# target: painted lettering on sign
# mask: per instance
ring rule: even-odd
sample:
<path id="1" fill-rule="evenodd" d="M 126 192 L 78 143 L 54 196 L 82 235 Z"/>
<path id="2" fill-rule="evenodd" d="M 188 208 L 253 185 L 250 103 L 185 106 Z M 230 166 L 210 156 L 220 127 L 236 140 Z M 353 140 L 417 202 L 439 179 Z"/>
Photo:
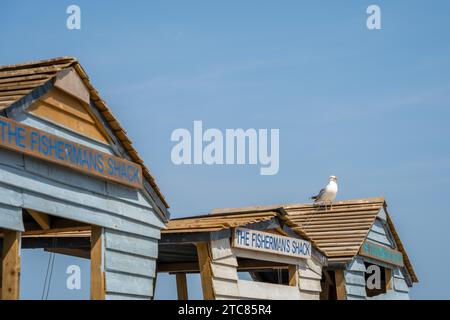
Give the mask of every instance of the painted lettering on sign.
<path id="1" fill-rule="evenodd" d="M 369 241 L 365 241 L 361 247 L 360 252 L 361 255 L 364 256 L 399 266 L 404 266 L 403 256 L 401 252 L 392 249 Z"/>
<path id="2" fill-rule="evenodd" d="M 243 228 L 236 228 L 234 232 L 233 241 L 233 246 L 239 248 L 257 251 L 267 252 L 277 254 L 302 258 L 307 258 L 311 257 L 311 242 L 300 239 L 264 232 Z"/>
<path id="3" fill-rule="evenodd" d="M 57 136 L 26 125 L 21 124 L 6 118 L 0 116 L 0 147 L 16 151 L 75 169 L 82 172 L 126 185 L 137 188 L 142 188 L 142 169 L 139 165 L 121 158 L 102 152 L 96 150 Z"/>

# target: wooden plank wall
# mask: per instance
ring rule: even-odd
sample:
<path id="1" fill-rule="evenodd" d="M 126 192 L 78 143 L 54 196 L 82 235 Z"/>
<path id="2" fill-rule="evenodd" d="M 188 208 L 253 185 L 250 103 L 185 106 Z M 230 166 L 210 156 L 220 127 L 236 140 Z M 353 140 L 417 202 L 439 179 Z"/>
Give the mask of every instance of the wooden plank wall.
<path id="1" fill-rule="evenodd" d="M 361 258 L 356 258 L 351 261 L 348 267 L 344 272 L 345 283 L 346 291 L 346 295 L 348 300 L 363 300 L 367 299 L 366 292 L 366 287 L 365 276 L 366 268 L 364 262 Z"/>
<path id="2" fill-rule="evenodd" d="M 313 259 L 309 259 L 304 267 L 299 267 L 298 274 L 299 272 L 299 278 L 300 300 L 320 300 L 321 284 L 320 282 L 322 277 L 322 265 Z"/>
<path id="3" fill-rule="evenodd" d="M 217 300 L 232 299 L 290 299 L 294 300 L 319 299 L 320 289 L 320 281 L 322 269 L 321 265 L 309 259 L 308 263 L 300 264 L 298 268 L 299 278 L 299 286 L 290 286 L 243 280 L 238 279 L 236 249 L 231 249 L 229 239 L 223 239 L 211 242 L 211 252 L 212 262 L 211 262 L 213 290 Z"/>
<path id="4" fill-rule="evenodd" d="M 104 181 L 37 159 L 0 149 L 0 221 L 3 227 L 14 230 L 23 231 L 23 223 L 21 217 L 22 208 L 27 208 L 57 216 L 104 227 L 105 245 L 104 256 L 106 299 L 116 299 L 137 298 L 148 299 L 153 297 L 153 280 L 155 276 L 155 262 L 157 255 L 157 241 L 160 237 L 160 229 L 165 225 L 154 211 L 149 198 L 144 192 L 124 186 Z M 109 148 L 88 139 L 84 140 L 80 136 L 64 130 L 32 116 L 20 115 L 20 119 L 45 131 L 55 133 L 64 132 L 65 137 L 103 151 Z"/>
<path id="5" fill-rule="evenodd" d="M 347 299 L 352 300 L 359 300 L 370 299 L 374 300 L 395 299 L 409 299 L 409 288 L 405 279 L 402 268 L 385 264 L 380 262 L 379 265 L 392 268 L 393 272 L 391 272 L 391 283 L 393 283 L 392 289 L 388 290 L 386 294 L 382 294 L 374 297 L 366 297 L 366 291 L 365 274 L 366 270 L 363 258 L 361 257 L 355 257 L 344 272 L 346 287 Z M 390 247 L 395 249 L 395 243 L 391 236 L 387 226 L 384 222 L 385 216 L 383 212 L 375 221 L 368 234 L 367 239 L 376 243 Z"/>

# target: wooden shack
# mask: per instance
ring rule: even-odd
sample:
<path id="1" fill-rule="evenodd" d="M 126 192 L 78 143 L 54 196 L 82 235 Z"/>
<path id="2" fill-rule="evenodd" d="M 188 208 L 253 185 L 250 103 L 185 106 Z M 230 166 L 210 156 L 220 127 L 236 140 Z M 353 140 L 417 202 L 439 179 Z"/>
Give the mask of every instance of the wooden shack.
<path id="1" fill-rule="evenodd" d="M 157 245 L 160 233 L 169 217 L 168 206 L 153 177 L 145 166 L 124 130 L 91 83 L 86 73 L 76 59 L 67 57 L 48 60 L 0 67 L 0 245 L 2 249 L 0 268 L 1 299 L 19 299 L 20 259 L 20 248 L 43 248 L 47 251 L 87 258 L 91 264 L 91 299 L 152 299 L 157 255 Z"/>
<path id="2" fill-rule="evenodd" d="M 387 210 L 387 203 L 383 197 L 334 202 L 331 210 L 325 210 L 321 207 L 310 204 L 297 204 L 282 206 L 287 213 L 290 221 L 300 230 L 306 233 L 313 243 L 324 252 L 328 260 L 328 266 L 324 270 L 324 276 L 322 280 L 322 299 L 409 299 L 409 290 L 418 279 L 406 251 L 394 226 L 392 219 Z M 381 277 L 379 288 L 371 288 L 368 284 L 373 276 Z M 375 273 L 379 271 L 379 276 Z"/>
<path id="3" fill-rule="evenodd" d="M 405 249 L 395 228 L 392 219 L 387 210 L 387 203 L 383 197 L 378 197 L 334 202 L 331 208 L 312 204 L 289 204 L 230 209 L 219 209 L 213 210 L 212 214 L 224 212 L 245 212 L 254 208 L 265 210 L 280 208 L 286 213 L 285 219 L 289 221 L 291 229 L 304 235 L 325 255 L 327 262 L 322 271 L 320 294 L 320 299 L 326 300 L 383 299 L 409 299 L 409 290 L 418 280 Z M 379 277 L 379 288 L 372 288 L 368 283 L 375 280 L 374 276 Z"/>
<path id="4" fill-rule="evenodd" d="M 204 299 L 292 299 L 297 300 L 320 299 L 322 269 L 326 263 L 324 255 L 312 244 L 301 230 L 292 230 L 293 224 L 287 219 L 285 211 L 281 208 L 262 209 L 250 208 L 243 211 L 228 212 L 224 210 L 215 214 L 171 220 L 163 231 L 159 244 L 158 273 L 170 273 L 176 276 L 178 299 L 188 299 L 186 273 L 199 273 L 200 275 Z M 247 271 L 252 278 L 243 280 L 239 275 Z"/>

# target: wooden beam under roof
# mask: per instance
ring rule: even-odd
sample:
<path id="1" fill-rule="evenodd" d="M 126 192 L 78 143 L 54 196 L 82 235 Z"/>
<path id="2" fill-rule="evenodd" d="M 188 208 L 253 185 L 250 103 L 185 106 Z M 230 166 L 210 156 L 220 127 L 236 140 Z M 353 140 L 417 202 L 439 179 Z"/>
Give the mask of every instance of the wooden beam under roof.
<path id="1" fill-rule="evenodd" d="M 47 214 L 35 211 L 35 210 L 30 209 L 26 209 L 26 210 L 30 215 L 43 230 L 49 230 L 51 227 L 51 220 L 49 216 Z"/>

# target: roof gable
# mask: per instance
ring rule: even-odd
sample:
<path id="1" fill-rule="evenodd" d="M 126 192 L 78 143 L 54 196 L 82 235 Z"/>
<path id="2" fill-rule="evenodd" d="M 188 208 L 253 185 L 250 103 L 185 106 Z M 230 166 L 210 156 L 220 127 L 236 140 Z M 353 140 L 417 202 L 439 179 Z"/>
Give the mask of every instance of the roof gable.
<path id="1" fill-rule="evenodd" d="M 169 216 L 167 209 L 169 207 L 154 179 L 133 146 L 125 131 L 90 82 L 87 75 L 77 60 L 70 57 L 62 57 L 53 59 L 13 65 L 0 66 L 0 111 L 2 115 L 9 117 L 13 116 L 16 109 L 21 110 L 29 108 L 33 105 L 34 111 L 42 115 L 44 108 L 37 107 L 33 104 L 46 98 L 46 94 L 55 89 L 68 92 L 74 97 L 87 103 L 89 107 L 91 119 L 96 121 L 96 128 L 103 128 L 105 132 L 105 138 L 111 138 L 118 151 L 118 155 L 143 166 L 144 186 L 165 218 Z M 59 112 L 63 112 L 60 108 Z"/>

